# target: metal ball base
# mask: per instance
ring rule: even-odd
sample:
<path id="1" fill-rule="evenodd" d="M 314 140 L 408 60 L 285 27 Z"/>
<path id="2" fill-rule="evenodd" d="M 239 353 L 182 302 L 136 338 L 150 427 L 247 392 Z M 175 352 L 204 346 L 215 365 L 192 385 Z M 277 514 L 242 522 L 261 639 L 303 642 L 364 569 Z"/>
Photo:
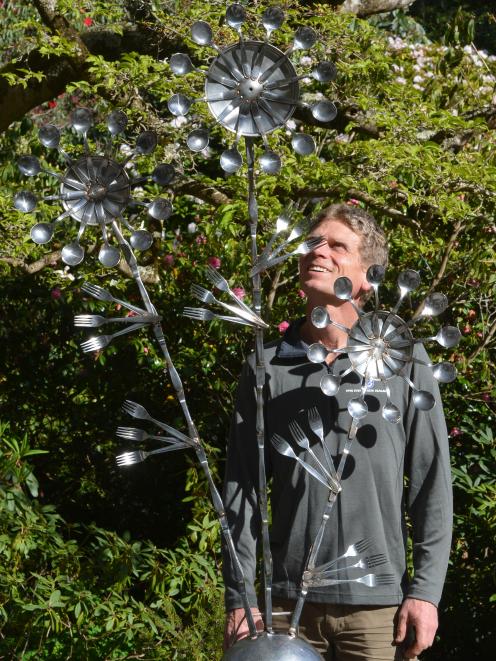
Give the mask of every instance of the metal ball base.
<path id="1" fill-rule="evenodd" d="M 265 632 L 255 639 L 246 638 L 238 642 L 225 653 L 223 657 L 223 661 L 322 661 L 322 657 L 311 645 L 299 638 L 292 638 L 286 634 L 268 634 Z"/>

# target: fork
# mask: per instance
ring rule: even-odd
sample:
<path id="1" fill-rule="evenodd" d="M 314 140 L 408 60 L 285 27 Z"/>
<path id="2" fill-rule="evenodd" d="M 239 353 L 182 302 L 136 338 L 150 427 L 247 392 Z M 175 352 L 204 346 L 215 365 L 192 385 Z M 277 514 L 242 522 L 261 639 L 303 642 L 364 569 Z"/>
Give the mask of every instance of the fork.
<path id="1" fill-rule="evenodd" d="M 329 482 L 333 486 L 332 490 L 335 491 L 339 488 L 339 483 L 333 478 L 329 472 L 323 465 L 310 446 L 309 440 L 308 439 L 299 425 L 296 421 L 292 421 L 289 425 L 289 429 L 292 436 L 296 443 L 303 449 L 307 450 L 323 472 Z"/>
<path id="2" fill-rule="evenodd" d="M 205 321 L 210 321 L 215 319 L 227 321 L 244 325 L 252 326 L 256 325 L 252 320 L 252 322 L 235 317 L 221 315 L 214 313 L 210 310 L 203 308 L 199 308 L 185 307 L 182 314 L 188 318 Z"/>
<path id="3" fill-rule="evenodd" d="M 342 560 L 352 557 L 357 557 L 363 554 L 372 545 L 372 540 L 368 538 L 365 538 L 350 545 L 344 553 L 340 556 L 318 567 L 318 571 L 324 571 L 328 570 Z M 312 572 L 315 570 L 311 570 Z"/>
<path id="4" fill-rule="evenodd" d="M 330 485 L 313 467 L 296 455 L 293 449 L 286 440 L 277 434 L 273 434 L 271 441 L 275 449 L 284 456 L 289 457 L 295 460 L 311 475 L 328 489 L 332 489 L 334 485 Z"/>
<path id="5" fill-rule="evenodd" d="M 191 293 L 201 301 L 208 304 L 216 304 L 222 307 L 248 321 L 254 322 L 264 327 L 269 327 L 260 317 L 253 312 L 249 313 L 245 310 L 238 307 L 240 306 L 233 306 L 225 303 L 219 300 L 207 289 L 199 285 L 193 284 L 191 287 Z"/>
<path id="6" fill-rule="evenodd" d="M 150 439 L 154 440 L 158 440 L 162 442 L 169 443 L 177 443 L 177 437 L 169 436 L 165 436 L 153 435 L 141 429 L 132 427 L 118 427 L 116 431 L 116 435 L 122 438 L 139 442 Z"/>
<path id="7" fill-rule="evenodd" d="M 347 583 L 360 583 L 365 585 L 368 587 L 374 587 L 394 584 L 396 581 L 394 574 L 379 574 L 377 575 L 372 573 L 353 579 L 343 579 L 321 578 L 317 576 L 308 577 L 310 578 L 306 585 L 313 586 L 320 586 L 322 587 L 342 584 Z"/>
<path id="8" fill-rule="evenodd" d="M 250 272 L 250 277 L 258 273 L 262 270 L 273 266 L 280 263 L 293 256 L 298 255 L 306 255 L 317 247 L 322 244 L 323 240 L 319 235 L 318 237 L 311 237 L 300 244 L 293 250 L 278 257 L 270 257 L 265 261 L 260 261 L 254 266 Z"/>
<path id="9" fill-rule="evenodd" d="M 212 266 L 208 265 L 206 271 L 206 275 L 209 280 L 217 289 L 226 293 L 235 301 L 237 305 L 241 307 L 252 316 L 254 314 L 250 307 L 237 297 L 235 293 L 231 289 L 226 279 L 215 269 Z"/>
<path id="10" fill-rule="evenodd" d="M 84 283 L 82 286 L 82 291 L 95 298 L 102 301 L 109 302 L 113 302 L 121 305 L 139 314 L 144 314 L 146 311 L 140 308 L 129 303 L 119 299 L 115 297 L 106 290 L 99 286 L 88 283 Z"/>
<path id="11" fill-rule="evenodd" d="M 166 431 L 180 440 L 190 445 L 194 445 L 194 441 L 186 435 L 165 423 L 153 418 L 143 406 L 130 400 L 126 400 L 122 407 L 123 411 L 135 418 L 149 421 Z"/>
<path id="12" fill-rule="evenodd" d="M 115 338 L 121 335 L 137 330 L 146 326 L 148 324 L 138 323 L 110 335 L 100 335 L 81 343 L 81 347 L 85 353 L 86 352 L 98 351 L 104 348 Z"/>
<path id="13" fill-rule="evenodd" d="M 133 324 L 134 323 L 152 323 L 159 320 L 159 316 L 157 315 L 145 314 L 128 317 L 107 318 L 100 315 L 81 314 L 74 317 L 74 325 L 77 327 L 88 327 L 97 328 L 107 323 L 113 322 Z"/>
<path id="14" fill-rule="evenodd" d="M 351 569 L 372 569 L 387 563 L 387 558 L 385 554 L 380 553 L 363 558 L 361 558 L 356 562 L 350 565 L 324 570 L 320 567 L 315 568 L 309 573 L 318 574 L 325 577 L 329 577 L 328 574 L 332 574 Z"/>
<path id="15" fill-rule="evenodd" d="M 337 481 L 337 474 L 333 459 L 329 449 L 324 439 L 324 432 L 322 419 L 316 407 L 312 407 L 308 412 L 308 419 L 310 428 L 312 431 L 318 438 L 323 448 L 324 454 L 328 468 L 333 478 Z"/>
<path id="16" fill-rule="evenodd" d="M 150 451 L 138 450 L 126 452 L 116 456 L 116 462 L 118 466 L 124 466 L 131 465 L 145 461 L 150 456 L 164 453 L 187 447 L 186 444 L 180 442 L 170 446 Z"/>

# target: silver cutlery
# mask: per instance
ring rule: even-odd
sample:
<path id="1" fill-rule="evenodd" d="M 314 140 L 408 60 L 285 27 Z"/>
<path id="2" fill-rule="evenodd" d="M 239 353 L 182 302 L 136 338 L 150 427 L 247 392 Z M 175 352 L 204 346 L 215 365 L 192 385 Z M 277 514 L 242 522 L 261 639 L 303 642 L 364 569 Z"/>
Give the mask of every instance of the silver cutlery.
<path id="1" fill-rule="evenodd" d="M 310 446 L 309 440 L 308 439 L 299 425 L 296 421 L 292 421 L 289 425 L 290 432 L 294 440 L 298 445 L 299 447 L 308 451 L 315 462 L 324 474 L 329 483 L 332 484 L 332 489 L 334 492 L 339 491 L 339 484 L 337 481 L 324 466 Z"/>
<path id="2" fill-rule="evenodd" d="M 74 316 L 74 326 L 79 327 L 98 328 L 105 324 L 114 322 L 119 323 L 131 324 L 142 323 L 154 323 L 160 320 L 159 315 L 145 314 L 136 314 L 136 316 L 126 317 L 104 317 L 100 315 L 82 314 Z"/>
<path id="3" fill-rule="evenodd" d="M 215 269 L 209 265 L 206 270 L 206 276 L 215 287 L 221 291 L 226 293 L 235 301 L 238 306 L 243 308 L 247 312 L 251 315 L 254 314 L 250 307 L 237 297 L 235 293 L 231 289 L 226 279 Z"/>
<path id="4" fill-rule="evenodd" d="M 210 310 L 203 308 L 196 308 L 186 307 L 183 311 L 182 316 L 189 318 L 203 321 L 222 320 L 249 326 L 254 326 L 257 324 L 237 317 L 221 315 L 214 313 Z"/>
<path id="5" fill-rule="evenodd" d="M 135 331 L 146 326 L 148 324 L 138 323 L 117 332 L 111 335 L 102 335 L 91 338 L 80 345 L 84 352 L 98 351 L 106 347 L 112 340 L 121 335 Z"/>
<path id="6" fill-rule="evenodd" d="M 265 269 L 276 265 L 295 255 L 303 255 L 307 254 L 322 244 L 322 237 L 311 237 L 300 244 L 292 251 L 276 257 L 270 257 L 264 262 L 259 261 L 252 269 L 250 272 L 250 277 Z"/>
<path id="7" fill-rule="evenodd" d="M 386 564 L 388 561 L 386 555 L 381 553 L 382 554 L 377 554 L 360 559 L 352 564 L 340 567 L 335 567 L 327 570 L 323 569 L 324 565 L 317 567 L 309 571 L 309 574 L 319 574 L 325 577 L 330 577 L 334 574 L 352 569 L 371 569 Z"/>
<path id="8" fill-rule="evenodd" d="M 324 439 L 324 432 L 322 419 L 316 407 L 312 407 L 308 412 L 308 418 L 310 429 L 318 438 L 323 448 L 325 458 L 329 471 L 335 480 L 337 480 L 337 475 L 336 470 L 331 453 Z"/>
<path id="9" fill-rule="evenodd" d="M 165 423 L 154 418 L 153 418 L 143 406 L 130 400 L 126 400 L 122 407 L 123 411 L 135 418 L 149 421 L 174 436 L 178 439 L 190 445 L 194 445 L 194 441 L 186 435 Z"/>
<path id="10" fill-rule="evenodd" d="M 363 554 L 372 544 L 372 540 L 365 538 L 350 545 L 342 555 L 322 565 L 318 569 L 321 571 L 326 571 L 337 564 L 339 562 L 347 558 L 357 557 Z"/>
<path id="11" fill-rule="evenodd" d="M 116 456 L 116 462 L 118 466 L 124 466 L 131 465 L 145 461 L 149 456 L 166 453 L 187 447 L 186 443 L 177 443 L 165 448 L 160 448 L 155 450 L 149 451 L 137 450 L 123 453 Z"/>
<path id="12" fill-rule="evenodd" d="M 269 326 L 259 317 L 253 312 L 249 313 L 244 309 L 242 309 L 238 306 L 230 305 L 219 300 L 207 289 L 199 285 L 193 284 L 191 287 L 191 293 L 197 298 L 203 302 L 209 304 L 216 304 L 233 313 L 250 322 L 266 328 Z"/>
<path id="13" fill-rule="evenodd" d="M 319 576 L 313 575 L 306 582 L 308 586 L 318 586 L 320 587 L 338 585 L 348 583 L 359 583 L 371 588 L 379 586 L 391 585 L 396 582 L 395 576 L 392 574 L 377 574 L 372 573 L 363 576 L 351 579 L 321 578 Z"/>
<path id="14" fill-rule="evenodd" d="M 99 286 L 85 282 L 82 286 L 82 291 L 91 296 L 99 300 L 107 302 L 111 302 L 122 305 L 124 307 L 139 314 L 145 314 L 146 310 L 143 309 L 115 297 L 106 290 Z"/>
<path id="15" fill-rule="evenodd" d="M 139 442 L 151 439 L 166 443 L 177 443 L 178 437 L 153 435 L 141 429 L 132 427 L 118 427 L 115 434 L 121 438 L 134 441 Z"/>
<path id="16" fill-rule="evenodd" d="M 293 449 L 286 440 L 276 433 L 271 437 L 271 441 L 275 449 L 284 456 L 294 459 L 311 475 L 328 489 L 334 490 L 334 484 L 330 484 L 328 480 L 321 476 L 313 467 L 296 455 Z M 338 492 L 341 488 L 339 485 Z"/>

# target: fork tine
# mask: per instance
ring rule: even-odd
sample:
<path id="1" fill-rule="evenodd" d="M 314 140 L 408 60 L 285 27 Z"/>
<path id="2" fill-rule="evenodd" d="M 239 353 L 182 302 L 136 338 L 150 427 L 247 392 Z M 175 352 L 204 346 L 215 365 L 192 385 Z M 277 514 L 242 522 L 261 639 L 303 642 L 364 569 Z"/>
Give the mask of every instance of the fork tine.
<path id="1" fill-rule="evenodd" d="M 361 540 L 360 540 L 354 544 L 357 553 L 361 554 L 371 546 L 372 542 L 373 541 L 369 538 L 365 538 Z"/>

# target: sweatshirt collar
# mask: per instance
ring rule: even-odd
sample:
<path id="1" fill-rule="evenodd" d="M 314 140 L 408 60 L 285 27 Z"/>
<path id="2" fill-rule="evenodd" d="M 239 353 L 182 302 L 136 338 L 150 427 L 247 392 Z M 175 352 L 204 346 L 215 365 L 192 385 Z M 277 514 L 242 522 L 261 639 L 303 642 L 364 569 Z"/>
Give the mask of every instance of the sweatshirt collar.
<path id="1" fill-rule="evenodd" d="M 292 322 L 286 330 L 282 339 L 276 349 L 276 358 L 288 359 L 305 358 L 307 357 L 308 344 L 304 342 L 300 336 L 300 330 L 302 325 L 305 321 L 305 317 L 304 317 Z"/>

